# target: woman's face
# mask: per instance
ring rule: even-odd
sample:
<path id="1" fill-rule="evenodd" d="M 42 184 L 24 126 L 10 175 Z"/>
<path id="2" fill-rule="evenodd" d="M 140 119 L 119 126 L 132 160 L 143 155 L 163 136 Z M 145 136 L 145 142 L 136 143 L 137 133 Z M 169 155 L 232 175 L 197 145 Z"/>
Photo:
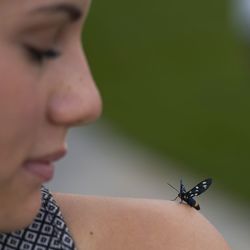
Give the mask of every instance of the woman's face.
<path id="1" fill-rule="evenodd" d="M 87 14 L 90 0 L 1 0 L 0 5 L 0 114 L 1 118 L 0 129 L 0 232 L 17 229 L 25 226 L 32 221 L 40 206 L 40 185 L 51 177 L 51 168 L 45 164 L 43 170 L 39 169 L 39 165 L 34 165 L 29 169 L 25 163 L 47 157 L 52 154 L 51 160 L 65 151 L 67 130 L 71 127 L 89 122 L 96 119 L 101 111 L 101 100 L 92 77 L 84 54 L 82 50 L 80 38 L 83 24 Z"/>

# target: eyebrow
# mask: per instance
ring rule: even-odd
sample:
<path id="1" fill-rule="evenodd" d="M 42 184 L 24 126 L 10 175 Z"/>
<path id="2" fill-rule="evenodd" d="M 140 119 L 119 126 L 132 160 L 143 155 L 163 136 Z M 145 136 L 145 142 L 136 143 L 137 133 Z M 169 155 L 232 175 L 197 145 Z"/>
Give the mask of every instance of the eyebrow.
<path id="1" fill-rule="evenodd" d="M 60 3 L 58 4 L 42 6 L 31 11 L 35 14 L 40 13 L 45 13 L 52 14 L 59 13 L 63 13 L 67 14 L 70 20 L 71 21 L 73 22 L 79 20 L 83 15 L 81 8 L 73 4 L 65 3 Z"/>

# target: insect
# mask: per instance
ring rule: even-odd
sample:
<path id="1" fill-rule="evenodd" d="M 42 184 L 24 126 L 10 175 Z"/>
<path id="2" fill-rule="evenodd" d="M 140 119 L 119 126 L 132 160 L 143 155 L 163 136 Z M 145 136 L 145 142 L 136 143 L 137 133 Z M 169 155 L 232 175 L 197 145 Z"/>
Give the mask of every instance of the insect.
<path id="1" fill-rule="evenodd" d="M 197 185 L 187 192 L 185 187 L 181 179 L 180 182 L 180 189 L 179 191 L 174 187 L 170 184 L 169 183 L 167 184 L 178 192 L 178 193 L 177 197 L 173 200 L 175 200 L 179 197 L 181 199 L 181 203 L 184 201 L 189 205 L 197 210 L 200 210 L 200 207 L 193 197 L 197 196 L 201 194 L 207 190 L 211 184 L 213 179 L 209 178 L 207 179 L 206 179 L 197 184 Z"/>

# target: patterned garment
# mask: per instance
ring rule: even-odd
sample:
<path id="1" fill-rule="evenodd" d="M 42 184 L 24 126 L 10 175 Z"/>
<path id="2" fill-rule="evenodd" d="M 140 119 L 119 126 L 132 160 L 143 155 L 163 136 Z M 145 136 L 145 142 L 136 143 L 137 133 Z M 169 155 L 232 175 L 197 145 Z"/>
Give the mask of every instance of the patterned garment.
<path id="1" fill-rule="evenodd" d="M 53 197 L 45 187 L 41 187 L 42 201 L 42 205 L 40 210 L 37 216 L 31 225 L 26 228 L 25 229 L 10 233 L 0 233 L 0 250 L 62 250 L 76 250 L 74 242 L 65 223 L 60 210 Z"/>

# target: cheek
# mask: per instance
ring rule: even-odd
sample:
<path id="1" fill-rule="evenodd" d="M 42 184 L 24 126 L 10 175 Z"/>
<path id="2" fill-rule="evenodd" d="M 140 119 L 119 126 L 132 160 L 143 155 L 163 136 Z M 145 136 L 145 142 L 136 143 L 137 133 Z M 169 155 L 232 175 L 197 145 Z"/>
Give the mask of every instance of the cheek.
<path id="1" fill-rule="evenodd" d="M 10 166 L 14 166 L 21 162 L 26 155 L 27 158 L 27 153 L 31 147 L 36 133 L 36 128 L 39 122 L 39 99 L 38 101 L 35 85 L 36 84 L 24 69 L 16 67 L 5 61 L 6 64 L 0 63 L 0 115 L 1 119 L 0 128 L 0 176 L 4 176 L 3 171 L 12 171 Z M 12 65 L 11 70 L 6 67 Z M 1 166 L 5 166 L 5 169 L 1 169 Z"/>

